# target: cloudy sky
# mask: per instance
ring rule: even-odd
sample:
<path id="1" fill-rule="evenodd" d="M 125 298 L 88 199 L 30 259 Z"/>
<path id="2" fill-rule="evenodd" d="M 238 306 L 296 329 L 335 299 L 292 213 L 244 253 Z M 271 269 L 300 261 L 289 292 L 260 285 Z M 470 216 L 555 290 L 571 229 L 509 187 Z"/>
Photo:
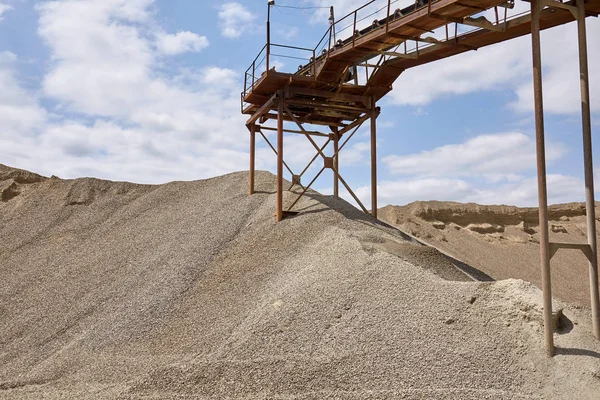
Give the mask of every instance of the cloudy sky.
<path id="1" fill-rule="evenodd" d="M 248 168 L 248 135 L 240 109 L 240 93 L 243 87 L 244 73 L 265 42 L 266 0 L 213 1 L 181 0 L 74 0 L 54 1 L 0 0 L 0 163 L 64 178 L 87 176 L 147 183 L 201 179 Z M 380 104 L 378 151 L 380 205 L 432 199 L 535 206 L 537 198 L 531 69 L 531 46 L 529 36 L 409 70 L 396 81 L 393 91 Z M 572 23 L 543 33 L 544 88 L 550 203 L 584 200 L 576 26 Z M 328 27 L 328 6 L 333 5 L 338 19 L 363 0 L 277 0 L 272 12 L 273 42 L 313 48 Z M 369 132 L 360 130 L 341 155 L 341 171 L 369 206 Z M 299 172 L 315 152 L 303 136 L 286 137 L 285 155 L 291 167 Z M 600 21 L 588 18 L 589 71 L 600 71 Z M 600 130 L 600 74 L 592 74 L 591 86 L 594 140 Z M 275 171 L 275 158 L 270 149 L 259 140 L 258 168 Z M 279 71 L 294 72 L 302 61 L 277 56 L 274 62 Z M 328 170 L 314 188 L 331 193 L 332 178 Z M 519 0 L 514 14 L 529 6 Z M 310 169 L 306 178 L 311 178 L 319 169 Z M 396 0 L 399 7 L 412 1 Z M 600 156 L 596 139 L 595 161 Z M 286 6 L 313 7 L 304 10 Z"/>

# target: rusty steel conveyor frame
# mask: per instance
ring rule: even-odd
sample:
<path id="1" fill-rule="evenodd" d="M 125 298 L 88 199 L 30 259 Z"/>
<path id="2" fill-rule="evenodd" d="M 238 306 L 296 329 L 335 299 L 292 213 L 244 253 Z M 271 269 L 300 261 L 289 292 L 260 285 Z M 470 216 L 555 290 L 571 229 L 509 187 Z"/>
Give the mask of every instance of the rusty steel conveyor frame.
<path id="1" fill-rule="evenodd" d="M 514 7 L 514 0 L 417 0 L 413 6 L 393 11 L 388 0 L 385 18 L 374 21 L 370 27 L 357 30 L 358 11 L 378 0 L 373 0 L 333 23 L 314 49 L 305 49 L 271 43 L 269 23 L 267 21 L 267 43 L 246 72 L 244 90 L 241 95 L 242 113 L 250 115 L 246 125 L 250 133 L 250 194 L 254 193 L 256 132 L 260 134 L 277 155 L 277 181 L 276 212 L 277 222 L 294 212 L 293 207 L 326 169 L 332 169 L 334 177 L 334 196 L 338 198 L 340 181 L 366 214 L 367 210 L 339 172 L 340 152 L 356 132 L 368 119 L 371 123 L 371 214 L 377 218 L 377 179 L 376 120 L 381 110 L 375 104 L 392 89 L 392 84 L 404 70 L 528 34 L 532 36 L 533 75 L 540 232 L 540 247 L 546 352 L 551 357 L 555 352 L 552 319 L 550 260 L 559 249 L 573 249 L 582 251 L 589 261 L 590 290 L 593 335 L 600 340 L 600 309 L 595 217 L 595 209 L 586 28 L 586 17 L 600 15 L 600 0 L 572 0 L 564 2 L 555 0 L 528 0 L 531 12 L 507 18 L 505 9 Z M 549 238 L 540 38 L 539 31 L 577 20 L 579 57 L 588 244 L 550 243 Z M 284 160 L 283 147 L 284 133 L 303 134 L 316 150 L 316 154 L 300 174 L 296 175 Z M 270 67 L 271 47 L 281 47 L 309 52 L 311 59 L 295 73 L 281 73 Z M 284 166 L 292 176 L 292 187 L 298 185 L 303 189 L 294 202 L 285 211 L 283 207 L 283 174 Z M 302 185 L 302 177 L 319 156 L 323 161 L 323 166 L 307 186 Z M 336 41 L 336 26 L 347 20 L 353 21 L 351 37 Z M 445 28 L 446 36 L 443 40 L 422 36 L 439 28 Z M 490 9 L 495 11 L 495 21 L 472 16 Z M 356 75 L 358 66 L 366 70 L 365 84 L 360 86 Z M 277 131 L 276 147 L 271 144 L 263 131 Z M 328 127 L 329 133 L 306 129 L 306 125 Z M 258 60 L 265 52 L 266 71 L 259 71 Z M 458 25 L 467 25 L 478 29 L 459 34 Z M 312 136 L 328 138 L 324 145 L 318 146 Z M 327 157 L 324 151 L 333 142 L 333 156 Z M 285 128 L 284 122 L 293 123 L 298 129 Z M 270 119 L 277 122 L 275 128 L 266 124 Z M 505 11 L 502 19 L 498 10 L 503 7 Z M 379 57 L 375 64 L 368 61 Z M 410 51 L 406 45 L 414 42 Z"/>

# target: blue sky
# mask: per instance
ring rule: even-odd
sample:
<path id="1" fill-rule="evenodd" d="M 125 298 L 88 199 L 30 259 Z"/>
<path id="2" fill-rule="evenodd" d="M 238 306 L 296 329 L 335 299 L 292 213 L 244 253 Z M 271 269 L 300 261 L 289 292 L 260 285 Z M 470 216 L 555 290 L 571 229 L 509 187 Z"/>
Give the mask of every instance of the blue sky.
<path id="1" fill-rule="evenodd" d="M 244 72 L 265 42 L 266 1 L 118 0 L 40 1 L 0 0 L 0 163 L 65 178 L 85 176 L 145 183 L 200 179 L 248 168 L 248 134 L 239 108 Z M 530 37 L 526 37 L 406 71 L 394 84 L 394 89 L 380 104 L 378 151 L 380 205 L 406 203 L 416 200 L 445 200 L 524 205 L 535 205 L 537 200 L 531 71 Z M 550 203 L 584 200 L 576 32 L 574 23 L 543 33 L 544 84 Z M 327 29 L 328 6 L 333 5 L 338 19 L 363 1 L 355 0 L 276 1 L 277 6 L 323 7 L 302 10 L 282 7 L 272 8 L 273 42 L 313 48 Z M 341 155 L 341 172 L 369 207 L 369 139 L 367 129 L 360 130 Z M 313 155 L 312 146 L 301 136 L 286 136 L 286 160 L 298 172 Z M 595 18 L 588 18 L 589 71 L 600 71 L 600 22 Z M 597 132 L 600 128 L 600 74 L 592 74 L 591 88 L 596 167 L 600 156 Z M 257 158 L 258 168 L 275 171 L 275 156 L 260 140 Z M 280 57 L 275 64 L 278 70 L 292 73 L 302 61 Z M 316 189 L 330 194 L 333 179 L 329 170 L 314 184 Z M 529 4 L 518 0 L 513 14 L 523 11 Z M 319 170 L 315 167 L 308 172 L 307 180 Z M 398 7 L 411 2 L 398 0 Z"/>

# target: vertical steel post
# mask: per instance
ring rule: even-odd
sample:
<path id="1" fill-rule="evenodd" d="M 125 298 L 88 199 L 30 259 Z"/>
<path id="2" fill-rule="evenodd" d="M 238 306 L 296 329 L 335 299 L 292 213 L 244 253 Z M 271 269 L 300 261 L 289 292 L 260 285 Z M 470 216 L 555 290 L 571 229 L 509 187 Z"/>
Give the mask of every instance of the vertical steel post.
<path id="1" fill-rule="evenodd" d="M 371 213 L 373 217 L 377 218 L 377 163 L 376 140 L 376 120 L 378 116 L 378 111 L 373 98 L 371 101 L 372 105 L 371 118 L 371 209 Z"/>
<path id="2" fill-rule="evenodd" d="M 272 5 L 268 4 L 268 8 L 267 29 L 267 34 L 266 55 L 266 69 L 267 73 L 268 73 L 270 65 L 270 41 L 271 43 L 270 36 L 270 12 L 271 6 Z"/>
<path id="3" fill-rule="evenodd" d="M 278 100 L 278 108 L 277 131 L 277 183 L 276 206 L 276 213 L 277 223 L 283 219 L 283 122 L 284 104 L 283 93 L 279 91 Z"/>
<path id="4" fill-rule="evenodd" d="M 333 24 L 329 29 L 329 38 L 328 49 L 326 58 L 329 59 L 329 57 L 332 47 L 332 38 Z M 334 48 L 335 46 L 335 38 L 334 40 Z"/>
<path id="5" fill-rule="evenodd" d="M 389 32 L 389 26 L 390 14 L 391 0 L 388 0 L 387 9 L 386 29 L 386 33 Z"/>
<path id="6" fill-rule="evenodd" d="M 542 276 L 543 306 L 546 351 L 549 356 L 553 356 L 555 351 L 553 339 L 552 312 L 552 302 L 549 248 L 547 191 L 545 149 L 543 103 L 540 28 L 540 13 L 543 7 L 539 0 L 531 0 L 532 27 L 531 25 L 532 37 L 533 76 L 536 141 L 538 189 L 540 235 L 540 249 Z"/>
<path id="7" fill-rule="evenodd" d="M 600 305 L 598 283 L 598 263 L 596 241 L 595 210 L 593 164 L 591 130 L 591 120 L 589 90 L 589 84 L 588 67 L 585 6 L 583 0 L 577 1 L 578 11 L 578 32 L 579 54 L 582 118 L 583 144 L 585 177 L 586 195 L 586 209 L 588 242 L 591 248 L 592 254 L 592 259 L 589 263 L 590 291 L 591 300 L 593 335 L 600 340 Z"/>
<path id="8" fill-rule="evenodd" d="M 330 22 L 331 22 L 330 26 L 331 28 L 330 37 L 331 39 L 331 34 L 333 34 L 333 38 L 334 44 L 336 41 L 335 23 L 335 19 L 334 6 L 331 6 L 330 11 Z"/>
<path id="9" fill-rule="evenodd" d="M 334 187 L 333 185 L 334 192 L 334 196 L 337 200 L 339 197 L 339 179 L 338 175 L 339 169 L 339 134 L 337 126 L 333 131 L 334 161 L 333 159 L 334 165 Z"/>
<path id="10" fill-rule="evenodd" d="M 252 124 L 250 127 L 250 166 L 249 189 L 249 193 L 250 195 L 254 194 L 255 182 L 255 141 L 256 125 Z"/>
<path id="11" fill-rule="evenodd" d="M 352 36 L 352 48 L 356 47 L 355 46 L 356 34 L 357 14 L 357 11 L 355 11 L 354 14 L 354 18 Z"/>

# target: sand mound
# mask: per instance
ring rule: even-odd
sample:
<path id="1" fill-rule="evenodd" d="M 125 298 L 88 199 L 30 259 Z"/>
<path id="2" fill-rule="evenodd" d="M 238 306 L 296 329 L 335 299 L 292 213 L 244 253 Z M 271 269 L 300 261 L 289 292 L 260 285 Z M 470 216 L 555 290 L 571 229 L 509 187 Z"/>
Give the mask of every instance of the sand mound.
<path id="1" fill-rule="evenodd" d="M 0 165 L 0 202 L 6 202 L 19 195 L 23 184 L 28 184 L 40 182 L 47 179 L 39 175 L 27 171 L 10 168 L 1 164 Z"/>
<path id="2" fill-rule="evenodd" d="M 446 252 L 456 258 L 498 280 L 512 278 L 519 278 L 540 286 L 541 282 L 539 247 L 539 225 L 537 208 L 521 208 L 510 206 L 489 206 L 434 201 L 412 203 L 405 206 L 386 206 L 379 211 L 379 218 Z M 584 255 L 577 251 L 560 250 L 551 261 L 554 295 L 566 301 L 589 307 L 588 263 Z M 549 231 L 551 242 L 587 243 L 585 208 L 585 203 L 570 203 L 549 206 Z"/>
<path id="3" fill-rule="evenodd" d="M 451 259 L 422 246 L 400 232 L 365 215 L 345 203 L 313 192 L 297 206 L 303 213 L 275 224 L 273 214 L 275 177 L 265 172 L 257 173 L 257 195 L 246 196 L 247 174 L 238 173 L 203 181 L 150 186 L 85 179 L 78 180 L 40 179 L 20 185 L 20 195 L 0 204 L 0 399 L 116 398 L 133 399 L 195 398 L 200 399 L 348 399 L 437 398 L 443 399 L 594 398 L 600 389 L 600 345 L 590 335 L 588 311 L 565 306 L 565 315 L 573 325 L 570 331 L 557 337 L 560 353 L 552 360 L 545 358 L 539 321 L 540 291 L 519 281 L 480 283 L 466 281 Z M 3 169 L 1 182 L 9 181 L 11 172 Z M 293 193 L 286 193 L 286 202 L 292 202 Z"/>

